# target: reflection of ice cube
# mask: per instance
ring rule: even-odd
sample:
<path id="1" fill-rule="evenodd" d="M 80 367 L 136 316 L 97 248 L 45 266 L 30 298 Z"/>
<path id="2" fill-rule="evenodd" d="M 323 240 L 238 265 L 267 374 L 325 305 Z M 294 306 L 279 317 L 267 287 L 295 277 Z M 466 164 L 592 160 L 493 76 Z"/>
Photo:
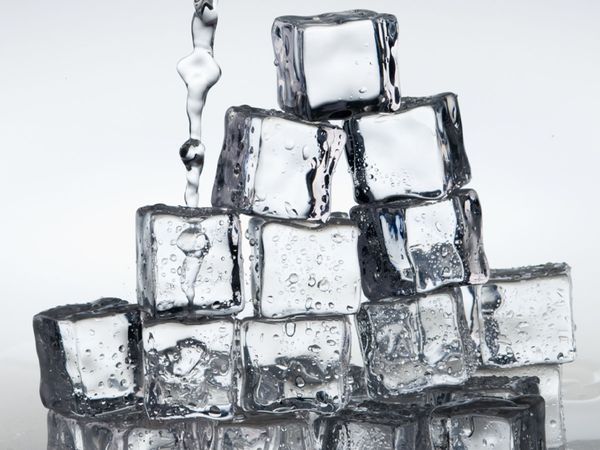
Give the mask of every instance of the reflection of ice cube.
<path id="1" fill-rule="evenodd" d="M 372 300 L 432 291 L 443 286 L 454 285 L 483 284 L 488 278 L 488 267 L 481 239 L 481 210 L 477 194 L 472 190 L 460 190 L 441 201 L 422 201 L 408 200 L 379 204 L 367 204 L 354 207 L 350 214 L 361 230 L 359 238 L 359 252 L 363 289 L 367 297 Z"/>
<path id="2" fill-rule="evenodd" d="M 241 310 L 243 306 L 242 271 L 240 245 L 240 226 L 238 217 L 225 210 L 210 208 L 189 208 L 155 205 L 139 209 L 137 215 L 137 236 L 138 302 L 154 314 L 196 313 L 206 315 L 230 314 Z"/>
<path id="3" fill-rule="evenodd" d="M 254 219 L 250 223 L 254 253 L 253 286 L 257 312 L 264 317 L 271 318 L 295 315 L 313 315 L 352 314 L 357 312 L 361 295 L 360 272 L 356 250 L 358 231 L 354 223 L 347 219 L 332 218 L 325 224 Z"/>
<path id="4" fill-rule="evenodd" d="M 274 217 L 297 219 L 320 219 L 329 215 L 330 189 L 331 177 L 345 145 L 346 135 L 340 128 L 326 123 L 309 123 L 281 113 L 242 106 L 229 109 L 226 115 L 226 132 L 224 144 L 219 161 L 212 196 L 213 206 L 232 208 L 245 213 Z"/>
<path id="5" fill-rule="evenodd" d="M 204 416 L 217 419 L 230 417 L 235 399 L 234 371 L 233 362 L 236 357 L 236 348 L 234 338 L 234 323 L 232 319 L 212 320 L 200 320 L 174 321 L 162 320 L 145 322 L 143 330 L 144 361 L 145 371 L 145 405 L 149 416 L 156 419 L 198 417 Z"/>
<path id="6" fill-rule="evenodd" d="M 565 264 L 547 264 L 547 265 L 492 271 L 490 281 L 482 287 L 478 302 L 481 325 L 481 352 L 484 365 L 499 367 L 514 367 L 527 365 L 561 363 L 573 361 L 575 354 L 574 329 L 571 306 L 571 291 L 570 268 Z"/>
<path id="7" fill-rule="evenodd" d="M 273 26 L 272 35 L 278 73 L 279 103 L 283 110 L 311 120 L 346 117 L 353 112 L 374 111 L 392 111 L 400 106 L 398 62 L 396 56 L 397 22 L 394 16 L 363 10 L 325 14 L 314 17 L 285 16 L 276 19 Z"/>
<path id="8" fill-rule="evenodd" d="M 457 290 L 432 293 L 425 297 L 364 304 L 358 316 L 358 321 L 367 373 L 367 387 L 371 398 L 386 400 L 398 398 L 402 395 L 438 385 L 453 385 L 464 383 L 474 369 L 473 352 L 474 346 L 469 336 L 460 296 Z"/>
<path id="9" fill-rule="evenodd" d="M 400 112 L 392 114 L 385 113 L 368 115 L 354 118 L 346 122 L 345 129 L 348 135 L 347 150 L 349 163 L 353 173 L 356 201 L 367 202 L 389 200 L 402 197 L 415 197 L 434 198 L 439 197 L 469 182 L 470 178 L 470 168 L 463 144 L 461 120 L 456 95 L 447 93 L 432 97 L 403 99 L 403 106 Z"/>
<path id="10" fill-rule="evenodd" d="M 41 373 L 41 397 L 45 406 L 67 414 L 86 414 L 92 416 L 136 403 L 140 379 L 138 343 L 140 332 L 139 313 L 136 306 L 118 299 L 103 299 L 93 303 L 57 307 L 34 316 L 34 328 Z"/>
<path id="11" fill-rule="evenodd" d="M 496 450 L 510 450 L 517 449 L 542 450 L 546 448 L 544 430 L 544 403 L 542 398 L 538 396 L 524 396 L 509 400 L 485 398 L 438 407 L 434 410 L 431 416 L 430 429 L 432 444 L 435 449 L 480 450 L 484 448 L 492 448 Z"/>
<path id="12" fill-rule="evenodd" d="M 561 366 L 557 365 L 539 365 L 507 369 L 503 368 L 495 369 L 478 370 L 475 374 L 476 379 L 480 377 L 486 380 L 492 377 L 535 377 L 538 384 L 539 394 L 544 398 L 545 406 L 545 420 L 546 442 L 548 448 L 557 449 L 566 447 L 566 435 L 564 421 L 564 416 L 562 398 L 562 383 L 561 385 L 562 373 Z"/>
<path id="13" fill-rule="evenodd" d="M 298 318 L 287 320 L 246 320 L 242 325 L 241 341 L 243 362 L 245 369 L 243 380 L 242 407 L 248 411 L 275 411 L 279 412 L 304 410 L 322 412 L 336 412 L 348 402 L 347 381 L 347 373 L 349 360 L 349 333 L 347 321 L 342 317 L 323 317 L 318 319 Z"/>

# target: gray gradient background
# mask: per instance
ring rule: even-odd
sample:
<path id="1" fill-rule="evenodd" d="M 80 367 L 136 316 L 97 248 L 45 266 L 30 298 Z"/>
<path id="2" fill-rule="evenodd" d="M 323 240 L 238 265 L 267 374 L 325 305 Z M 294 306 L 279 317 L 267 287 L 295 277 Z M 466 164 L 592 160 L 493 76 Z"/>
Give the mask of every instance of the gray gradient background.
<path id="1" fill-rule="evenodd" d="M 38 311 L 58 304 L 91 300 L 105 295 L 135 300 L 134 212 L 138 206 L 160 202 L 181 203 L 185 177 L 177 152 L 186 137 L 185 88 L 175 71 L 176 60 L 190 51 L 191 0 L 106 0 L 99 2 L 76 0 L 0 0 L 0 198 L 2 206 L 0 225 L 0 285 L 3 309 L 0 331 L 0 449 L 42 449 L 45 444 L 45 415 L 37 395 L 38 374 L 30 318 Z M 525 2 L 457 1 L 276 0 L 261 1 L 221 0 L 222 10 L 215 52 L 225 74 L 212 92 L 205 113 L 205 139 L 209 155 L 202 185 L 206 204 L 222 138 L 224 110 L 230 105 L 246 103 L 262 107 L 276 107 L 275 73 L 269 33 L 273 17 L 283 14 L 308 14 L 363 6 L 396 14 L 400 21 L 401 76 L 405 95 L 427 95 L 449 90 L 459 93 L 467 146 L 474 174 L 471 186 L 477 189 L 483 202 L 485 246 L 494 268 L 565 260 L 573 266 L 579 361 L 565 370 L 565 377 L 586 384 L 600 380 L 600 309 L 597 289 L 600 248 L 597 193 L 600 176 L 600 154 L 597 137 L 600 97 L 600 3 L 589 1 L 535 1 Z M 572 439 L 600 438 L 600 400 L 567 402 L 568 435 Z M 352 204 L 350 179 L 343 163 L 335 178 L 334 207 L 346 211 Z M 589 388 L 587 397 L 600 395 Z"/>

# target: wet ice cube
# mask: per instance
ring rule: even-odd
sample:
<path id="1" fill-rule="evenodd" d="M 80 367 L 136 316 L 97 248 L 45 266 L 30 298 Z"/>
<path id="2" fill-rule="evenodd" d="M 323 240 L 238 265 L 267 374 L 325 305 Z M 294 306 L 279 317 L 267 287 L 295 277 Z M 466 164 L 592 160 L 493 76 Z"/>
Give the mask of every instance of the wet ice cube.
<path id="1" fill-rule="evenodd" d="M 398 33 L 397 19 L 391 15 L 362 10 L 355 10 L 310 17 L 287 16 L 277 18 L 273 24 L 272 33 L 276 64 L 278 71 L 278 90 L 279 104 L 283 110 L 310 120 L 348 117 L 351 113 L 369 111 L 393 111 L 400 106 L 400 97 L 398 62 L 396 54 Z"/>
<path id="2" fill-rule="evenodd" d="M 48 442 L 47 450 L 96 450 L 100 449 L 113 450 L 181 450 L 208 449 L 213 439 L 212 425 L 207 422 L 172 422 L 166 423 L 148 421 L 142 411 L 131 414 L 120 414 L 106 417 L 101 420 L 97 419 L 83 418 L 74 419 L 49 411 L 47 420 Z"/>
<path id="3" fill-rule="evenodd" d="M 242 422 L 224 423 L 217 426 L 215 437 L 215 445 L 214 450 L 315 450 L 315 438 L 307 421 L 300 420 L 295 418 L 286 418 L 282 419 L 274 418 L 256 417 Z"/>
<path id="4" fill-rule="evenodd" d="M 381 400 L 398 400 L 405 394 L 440 385 L 456 385 L 466 381 L 474 369 L 474 346 L 467 331 L 460 295 L 455 291 L 440 291 L 423 297 L 374 303 L 363 304 L 358 315 L 358 321 L 366 367 L 367 385 L 369 397 Z"/>
<path id="5" fill-rule="evenodd" d="M 233 208 L 245 213 L 290 219 L 304 219 L 319 220 L 328 216 L 330 205 L 330 187 L 331 177 L 345 145 L 346 135 L 342 129 L 326 123 L 309 123 L 281 113 L 243 106 L 229 109 L 226 114 L 225 139 L 218 165 L 212 196 L 213 206 Z"/>
<path id="6" fill-rule="evenodd" d="M 486 398 L 439 407 L 434 410 L 431 417 L 430 430 L 433 449 L 438 450 L 480 450 L 484 448 L 492 448 L 496 450 L 512 450 L 516 449 L 539 450 L 545 450 L 544 425 L 544 403 L 542 398 L 538 396 L 523 396 L 512 400 L 506 400 Z"/>
<path id="7" fill-rule="evenodd" d="M 349 335 L 348 322 L 342 317 L 324 317 L 320 318 L 297 318 L 286 320 L 247 320 L 242 325 L 241 340 L 244 371 L 241 404 L 246 411 L 284 412 L 297 411 L 312 411 L 324 413 L 336 412 L 348 402 L 347 374 L 349 359 Z"/>
<path id="8" fill-rule="evenodd" d="M 285 317 L 293 315 L 315 315 L 352 314 L 358 311 L 361 295 L 360 270 L 356 251 L 358 236 L 358 229 L 350 219 L 330 218 L 327 224 L 308 222 L 299 222 L 253 219 L 249 226 L 253 236 L 254 252 L 253 289 L 257 314 L 267 318 Z"/>
<path id="9" fill-rule="evenodd" d="M 137 306 L 118 299 L 102 299 L 92 303 L 57 307 L 37 314 L 33 320 L 37 352 L 40 365 L 41 376 L 40 395 L 45 407 L 69 414 L 92 416 L 131 405 L 138 401 L 141 374 L 138 346 L 140 335 L 140 320 Z"/>
<path id="10" fill-rule="evenodd" d="M 525 376 L 473 376 L 465 384 L 458 386 L 443 386 L 429 390 L 424 394 L 425 404 L 437 406 L 453 403 L 475 400 L 481 398 L 495 398 L 509 400 L 525 395 L 540 395 L 539 379 L 535 377 Z"/>
<path id="11" fill-rule="evenodd" d="M 359 238 L 359 253 L 363 290 L 368 299 L 376 300 L 388 297 L 411 295 L 431 291 L 447 285 L 483 284 L 487 280 L 489 271 L 481 236 L 481 208 L 476 192 L 472 190 L 460 190 L 441 201 L 423 201 L 407 200 L 381 204 L 356 205 L 351 211 L 351 216 L 357 223 L 361 231 Z"/>
<path id="12" fill-rule="evenodd" d="M 143 336 L 145 379 L 144 387 L 145 397 L 144 402 L 147 413 L 152 419 L 164 419 L 202 417 L 214 419 L 224 419 L 232 417 L 235 400 L 234 363 L 237 356 L 237 347 L 235 343 L 235 322 L 231 319 L 214 319 L 158 320 L 144 322 Z"/>
<path id="13" fill-rule="evenodd" d="M 355 186 L 355 199 L 360 203 L 390 200 L 403 197 L 434 198 L 440 197 L 468 183 L 471 177 L 470 167 L 464 147 L 460 114 L 456 94 L 448 93 L 432 97 L 404 99 L 401 112 L 374 114 L 352 118 L 346 122 L 345 127 L 348 137 L 346 148 Z"/>
<path id="14" fill-rule="evenodd" d="M 350 326 L 350 358 L 348 376 L 348 380 L 350 392 L 350 404 L 354 405 L 362 403 L 368 400 L 367 385 L 365 369 L 365 364 L 360 341 L 360 332 L 356 318 L 356 315 L 350 315 L 348 319 Z"/>
<path id="15" fill-rule="evenodd" d="M 383 423 L 372 423 L 361 421 L 347 421 L 337 420 L 336 422 L 328 424 L 330 428 L 326 431 L 327 435 L 322 449 L 333 450 L 369 450 L 373 449 L 384 450 L 394 450 L 394 427 Z"/>
<path id="16" fill-rule="evenodd" d="M 481 325 L 481 352 L 484 366 L 511 367 L 539 364 L 562 363 L 573 361 L 575 356 L 574 326 L 572 317 L 570 267 L 565 264 L 549 264 L 545 265 L 492 271 L 490 281 L 482 287 L 478 302 Z"/>
<path id="17" fill-rule="evenodd" d="M 518 377 L 534 377 L 537 381 L 539 393 L 544 399 L 545 405 L 545 419 L 546 441 L 548 448 L 565 448 L 567 442 L 564 421 L 564 415 L 562 401 L 562 373 L 561 366 L 557 365 L 538 365 L 508 369 L 504 368 L 479 370 L 474 374 L 474 379 L 481 378 L 488 380 L 491 378 Z"/>
<path id="18" fill-rule="evenodd" d="M 243 306 L 242 269 L 240 247 L 240 224 L 237 216 L 224 210 L 211 208 L 190 208 L 155 205 L 139 209 L 137 213 L 137 245 L 138 303 L 154 314 L 184 314 L 197 313 L 202 315 L 219 314 L 227 315 L 241 310 Z"/>
<path id="19" fill-rule="evenodd" d="M 426 416 L 423 410 L 398 408 L 396 404 L 392 409 L 381 404 L 369 403 L 365 408 L 349 409 L 336 416 L 319 418 L 316 422 L 320 443 L 323 450 L 374 450 L 430 449 L 429 444 Z"/>

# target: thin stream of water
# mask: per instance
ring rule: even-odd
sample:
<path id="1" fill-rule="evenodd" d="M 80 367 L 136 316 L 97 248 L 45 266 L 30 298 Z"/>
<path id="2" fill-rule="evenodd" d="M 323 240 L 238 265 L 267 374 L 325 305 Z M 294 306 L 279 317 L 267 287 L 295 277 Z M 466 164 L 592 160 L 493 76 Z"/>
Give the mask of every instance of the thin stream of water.
<path id="1" fill-rule="evenodd" d="M 180 149 L 180 156 L 185 166 L 187 182 L 185 193 L 185 204 L 190 207 L 197 207 L 199 203 L 199 181 L 204 165 L 205 147 L 202 142 L 201 135 L 201 129 L 202 115 L 208 92 L 218 81 L 221 76 L 221 70 L 213 55 L 214 38 L 218 21 L 218 0 L 198 0 L 194 1 L 195 11 L 192 22 L 193 52 L 179 61 L 177 69 L 188 89 L 187 100 L 187 113 L 189 121 L 189 138 Z"/>

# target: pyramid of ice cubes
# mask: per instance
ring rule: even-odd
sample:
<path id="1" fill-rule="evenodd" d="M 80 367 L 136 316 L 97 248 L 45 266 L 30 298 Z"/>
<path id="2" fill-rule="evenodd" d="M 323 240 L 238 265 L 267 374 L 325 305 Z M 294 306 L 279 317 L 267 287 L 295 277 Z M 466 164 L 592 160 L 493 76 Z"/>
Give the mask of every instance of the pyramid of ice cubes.
<path id="1" fill-rule="evenodd" d="M 397 22 L 394 16 L 361 10 L 310 17 L 279 17 L 272 28 L 281 112 L 240 106 L 226 112 L 225 138 L 212 195 L 213 208 L 189 208 L 158 205 L 141 208 L 137 215 L 138 307 L 116 299 L 55 308 L 35 316 L 34 325 L 42 379 L 40 395 L 49 412 L 49 449 L 329 449 L 523 449 L 564 448 L 566 443 L 562 417 L 560 365 L 575 359 L 569 266 L 558 264 L 489 271 L 482 243 L 482 211 L 476 191 L 462 188 L 471 180 L 456 94 L 446 93 L 424 98 L 400 97 L 397 51 Z M 357 205 L 347 214 L 330 212 L 330 190 L 337 162 L 345 152 L 352 171 Z M 245 287 L 243 271 L 250 271 L 251 285 Z M 252 252 L 242 257 L 245 238 Z"/>

